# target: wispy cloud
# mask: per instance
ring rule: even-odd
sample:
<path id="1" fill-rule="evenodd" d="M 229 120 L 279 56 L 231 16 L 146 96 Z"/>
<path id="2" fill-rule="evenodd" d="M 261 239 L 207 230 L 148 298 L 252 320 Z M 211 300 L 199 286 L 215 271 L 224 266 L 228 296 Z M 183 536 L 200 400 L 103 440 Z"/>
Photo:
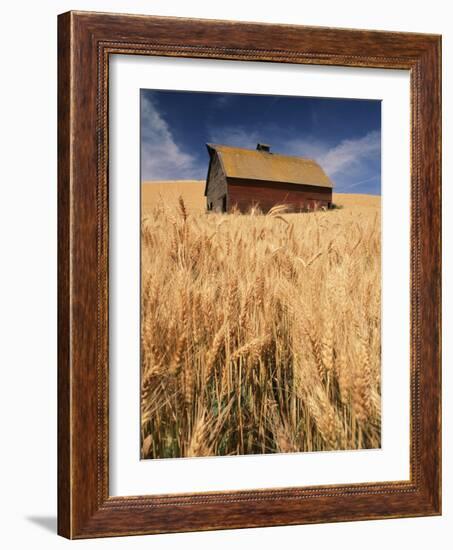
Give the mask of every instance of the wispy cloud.
<path id="1" fill-rule="evenodd" d="M 318 141 L 304 140 L 292 140 L 283 145 L 284 149 L 292 154 L 304 156 L 312 156 L 321 164 L 326 172 L 332 177 L 346 171 L 358 171 L 364 164 L 377 158 L 380 152 L 380 132 L 373 131 L 359 138 L 342 140 L 340 143 L 330 147 Z"/>
<path id="2" fill-rule="evenodd" d="M 380 168 L 381 135 L 379 131 L 372 131 L 356 139 L 346 139 L 333 146 L 328 146 L 320 141 L 302 140 L 291 140 L 282 146 L 288 154 L 292 154 L 314 158 L 337 184 L 337 190 L 344 190 L 374 181 L 379 185 L 380 175 Z"/>
<path id="3" fill-rule="evenodd" d="M 230 107 L 233 102 L 234 102 L 234 97 L 236 97 L 232 94 L 214 94 L 212 100 L 212 106 L 216 108 L 221 108 Z"/>
<path id="4" fill-rule="evenodd" d="M 239 126 L 233 127 L 225 126 L 211 131 L 209 137 L 210 142 L 215 143 L 228 145 L 236 147 L 250 148 L 254 148 L 259 140 L 260 139 L 257 131 L 253 130 L 247 130 Z"/>
<path id="5" fill-rule="evenodd" d="M 374 181 L 375 182 L 379 183 L 380 178 L 380 174 L 376 174 L 376 175 L 370 177 L 363 180 L 352 182 L 354 183 L 344 185 L 342 186 L 342 190 L 346 191 L 347 190 L 361 186 L 364 184 L 369 183 Z"/>
<path id="6" fill-rule="evenodd" d="M 142 98 L 141 113 L 141 166 L 142 180 L 177 179 L 183 174 L 186 179 L 195 179 L 200 177 L 201 172 L 195 157 L 183 150 L 176 142 L 169 126 L 151 98 L 146 96 Z"/>
<path id="7" fill-rule="evenodd" d="M 373 131 L 360 138 L 344 140 L 335 147 L 328 151 L 322 160 L 325 170 L 333 176 L 346 171 L 360 171 L 364 165 L 373 160 L 380 154 L 381 140 L 380 132 Z"/>

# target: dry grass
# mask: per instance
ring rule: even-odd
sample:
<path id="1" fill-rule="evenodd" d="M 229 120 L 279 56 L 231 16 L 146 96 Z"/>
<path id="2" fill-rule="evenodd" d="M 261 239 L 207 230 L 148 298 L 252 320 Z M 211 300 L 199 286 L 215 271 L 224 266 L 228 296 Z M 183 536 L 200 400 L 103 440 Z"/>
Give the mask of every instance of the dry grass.
<path id="1" fill-rule="evenodd" d="M 344 206 L 340 210 L 302 214 L 286 214 L 278 209 L 268 215 L 208 214 L 184 199 L 164 201 L 157 198 L 143 207 L 142 239 L 142 457 L 155 458 L 348 449 L 380 447 L 380 201 L 375 197 L 337 196 L 334 201 Z"/>

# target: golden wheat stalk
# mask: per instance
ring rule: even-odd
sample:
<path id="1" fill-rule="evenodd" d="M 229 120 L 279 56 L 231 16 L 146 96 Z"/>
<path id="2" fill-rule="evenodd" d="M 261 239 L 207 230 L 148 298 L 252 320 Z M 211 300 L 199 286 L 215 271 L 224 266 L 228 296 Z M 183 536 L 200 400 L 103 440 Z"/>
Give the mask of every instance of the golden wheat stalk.
<path id="1" fill-rule="evenodd" d="M 379 211 L 363 207 L 306 214 L 290 214 L 281 205 L 261 216 L 257 205 L 249 215 L 193 212 L 182 195 L 173 205 L 162 202 L 147 210 L 142 220 L 141 403 L 142 457 L 196 456 L 368 448 L 380 446 L 380 232 Z"/>

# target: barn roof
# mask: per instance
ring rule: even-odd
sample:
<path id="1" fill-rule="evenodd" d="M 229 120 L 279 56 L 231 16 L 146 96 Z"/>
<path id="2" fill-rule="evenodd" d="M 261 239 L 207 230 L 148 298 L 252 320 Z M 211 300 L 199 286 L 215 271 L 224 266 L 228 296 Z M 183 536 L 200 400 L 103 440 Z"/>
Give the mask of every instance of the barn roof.
<path id="1" fill-rule="evenodd" d="M 282 155 L 263 151 L 213 144 L 207 144 L 208 152 L 216 151 L 220 158 L 226 177 L 288 183 L 333 188 L 332 182 L 317 162 L 311 159 L 299 157 Z"/>

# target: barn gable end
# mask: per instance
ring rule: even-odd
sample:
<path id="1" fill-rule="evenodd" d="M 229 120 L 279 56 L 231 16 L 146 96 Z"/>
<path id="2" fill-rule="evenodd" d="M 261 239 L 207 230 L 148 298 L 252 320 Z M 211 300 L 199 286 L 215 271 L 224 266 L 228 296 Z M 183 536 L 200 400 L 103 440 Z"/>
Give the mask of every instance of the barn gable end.
<path id="1" fill-rule="evenodd" d="M 208 146 L 208 151 L 210 155 L 210 161 L 205 191 L 205 195 L 207 199 L 207 209 L 210 210 L 220 212 L 227 211 L 228 207 L 227 188 L 227 181 L 218 152 L 214 149 Z"/>

